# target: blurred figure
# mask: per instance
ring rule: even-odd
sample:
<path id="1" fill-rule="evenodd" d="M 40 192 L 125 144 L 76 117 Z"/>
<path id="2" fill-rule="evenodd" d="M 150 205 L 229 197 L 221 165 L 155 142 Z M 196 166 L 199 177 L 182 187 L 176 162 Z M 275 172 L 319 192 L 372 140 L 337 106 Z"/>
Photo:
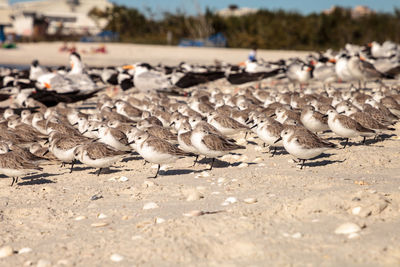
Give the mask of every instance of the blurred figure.
<path id="1" fill-rule="evenodd" d="M 257 46 L 253 46 L 253 47 L 249 54 L 248 59 L 251 62 L 256 62 L 257 60 Z"/>
<path id="2" fill-rule="evenodd" d="M 68 43 L 66 42 L 64 42 L 62 46 L 59 48 L 59 52 L 67 52 L 68 50 Z"/>

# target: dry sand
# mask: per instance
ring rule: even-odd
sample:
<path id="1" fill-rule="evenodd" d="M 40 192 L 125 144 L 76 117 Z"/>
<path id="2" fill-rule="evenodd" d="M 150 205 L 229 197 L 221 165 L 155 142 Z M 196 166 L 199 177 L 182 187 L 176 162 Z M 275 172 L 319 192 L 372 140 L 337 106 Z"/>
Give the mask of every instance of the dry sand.
<path id="1" fill-rule="evenodd" d="M 92 66 L 110 66 L 126 64 L 137 62 L 147 62 L 151 64 L 156 64 L 160 63 L 167 64 L 178 64 L 183 61 L 191 63 L 208 64 L 213 64 L 215 59 L 237 64 L 246 59 L 250 50 L 246 49 L 203 48 L 166 46 L 125 44 L 115 43 L 106 43 L 107 54 L 94 54 L 89 52 L 93 48 L 99 47 L 100 43 L 76 43 L 77 52 L 81 54 L 82 58 L 87 65 Z M 53 42 L 51 43 L 28 43 L 18 44 L 18 48 L 8 50 L 0 49 L 0 64 L 18 64 L 29 65 L 32 60 L 37 59 L 44 65 L 68 65 L 68 53 L 58 51 L 63 44 L 62 42 Z M 290 51 L 280 52 L 282 51 L 258 50 L 258 56 L 267 60 L 275 60 L 297 56 L 305 56 L 307 52 Z M 82 53 L 83 50 L 88 51 L 88 53 Z"/>
<path id="2" fill-rule="evenodd" d="M 157 170 L 150 164 L 145 165 L 139 156 L 133 156 L 119 163 L 108 172 L 97 177 L 92 169 L 79 164 L 73 173 L 56 165 L 45 165 L 43 174 L 22 178 L 18 186 L 10 187 L 11 178 L 0 178 L 0 247 L 9 246 L 18 253 L 30 248 L 30 252 L 0 258 L 0 266 L 234 266 L 400 266 L 400 143 L 396 135 L 367 146 L 354 144 L 348 148 L 331 150 L 323 157 L 309 162 L 302 171 L 291 161 L 292 157 L 282 150 L 272 159 L 259 140 L 253 135 L 242 154 L 224 156 L 211 171 L 206 171 L 208 160 L 201 160 L 199 165 L 193 168 L 193 158 L 180 159 L 155 179 L 149 179 Z M 334 234 L 339 225 L 350 222 L 362 228 L 355 234 Z M 203 211 L 203 216 L 188 217 L 183 215 L 195 210 Z M 151 202 L 157 203 L 157 208 L 144 210 L 144 206 Z M 341 142 L 328 133 L 325 137 L 338 144 Z M 243 135 L 239 133 L 235 138 L 242 142 Z M 396 134 L 400 134 L 400 125 L 396 125 Z M 286 52 L 279 52 L 276 57 L 285 56 Z M 187 201 L 188 195 L 194 201 Z M 362 138 L 351 141 L 359 142 Z"/>

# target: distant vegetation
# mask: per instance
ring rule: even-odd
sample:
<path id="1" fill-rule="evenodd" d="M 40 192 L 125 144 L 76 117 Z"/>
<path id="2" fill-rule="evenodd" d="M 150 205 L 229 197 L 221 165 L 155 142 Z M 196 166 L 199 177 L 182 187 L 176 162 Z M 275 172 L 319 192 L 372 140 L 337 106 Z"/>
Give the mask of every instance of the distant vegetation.
<path id="1" fill-rule="evenodd" d="M 331 14 L 316 13 L 305 15 L 296 12 L 277 10 L 279 11 L 260 10 L 255 13 L 238 17 L 222 17 L 207 9 L 204 15 L 189 16 L 179 12 L 175 13 L 165 13 L 161 19 L 154 19 L 147 17 L 136 9 L 119 5 L 115 5 L 104 12 L 94 9 L 89 14 L 93 17 L 107 18 L 108 22 L 106 29 L 120 33 L 121 42 L 147 43 L 152 44 L 178 44 L 181 38 L 204 38 L 214 33 L 221 32 L 227 37 L 229 47 L 242 48 L 248 48 L 254 46 L 265 49 L 321 50 L 328 48 L 342 48 L 346 43 L 365 44 L 373 40 L 380 41 L 390 40 L 400 44 L 400 9 L 396 9 L 393 13 L 376 13 L 352 19 L 351 10 L 337 7 Z M 171 38 L 167 39 L 168 31 Z"/>

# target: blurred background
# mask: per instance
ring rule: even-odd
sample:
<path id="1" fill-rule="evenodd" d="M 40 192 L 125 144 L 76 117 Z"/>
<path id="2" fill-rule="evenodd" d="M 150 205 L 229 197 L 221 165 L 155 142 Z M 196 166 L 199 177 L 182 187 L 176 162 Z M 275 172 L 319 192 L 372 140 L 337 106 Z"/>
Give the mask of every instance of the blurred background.
<path id="1" fill-rule="evenodd" d="M 225 0 L 212 1 L 154 0 L 141 1 L 135 0 L 57 0 L 24 1 L 17 0 L 0 0 L 0 42 L 11 47 L 16 42 L 56 41 L 107 42 L 122 42 L 166 45 L 245 48 L 256 47 L 264 49 L 317 50 L 343 47 L 346 43 L 365 44 L 374 40 L 380 42 L 389 40 L 400 43 L 400 2 L 396 0 L 367 1 L 335 0 L 326 1 L 310 0 L 290 0 L 274 1 L 252 0 L 245 1 Z"/>

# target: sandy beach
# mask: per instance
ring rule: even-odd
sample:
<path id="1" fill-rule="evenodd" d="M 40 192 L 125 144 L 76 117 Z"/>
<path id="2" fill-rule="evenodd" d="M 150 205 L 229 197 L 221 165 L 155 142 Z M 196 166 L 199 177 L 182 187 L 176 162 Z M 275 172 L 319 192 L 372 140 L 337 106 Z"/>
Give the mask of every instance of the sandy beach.
<path id="1" fill-rule="evenodd" d="M 242 133 L 233 137 L 239 142 L 246 145 L 246 149 L 224 156 L 217 161 L 212 171 L 207 171 L 209 159 L 201 159 L 197 166 L 192 167 L 193 158 L 184 158 L 164 167 L 157 179 L 148 179 L 156 173 L 156 165 L 147 164 L 137 155 L 127 157 L 102 175 L 96 177 L 94 169 L 78 164 L 73 173 L 57 164 L 44 165 L 43 173 L 22 178 L 17 186 L 10 187 L 11 178 L 0 178 L 0 266 L 310 266 L 400 266 L 400 138 L 400 124 L 396 124 L 396 130 L 381 141 L 369 141 L 369 145 L 360 145 L 361 138 L 352 139 L 350 148 L 340 149 L 343 141 L 330 133 L 322 135 L 339 146 L 315 160 L 307 162 L 301 171 L 289 154 L 282 149 L 272 158 L 254 133 L 246 142 Z M 197 63 L 212 63 L 215 59 L 236 63 L 246 59 L 248 51 L 239 49 L 185 48 L 119 44 L 107 44 L 108 54 L 100 55 L 82 54 L 83 61 L 90 66 L 118 65 L 140 61 L 153 63 L 176 64 L 182 61 Z M 40 43 L 36 44 L 20 44 L 17 50 L 0 50 L 0 64 L 29 64 L 35 57 L 44 65 L 67 65 L 68 54 L 57 52 L 62 43 Z M 306 52 L 259 51 L 259 57 L 272 60 L 294 56 L 305 56 Z M 212 86 L 217 86 L 225 92 L 233 92 L 237 88 L 217 80 Z M 15 253 L 1 259 L 5 247 L 11 248 Z M 96 44 L 77 44 L 78 49 L 88 49 Z M 352 223 L 347 228 L 342 225 Z"/>
<path id="2" fill-rule="evenodd" d="M 102 44 L 96 43 L 75 43 L 77 50 L 81 55 L 84 62 L 89 66 L 114 66 L 139 62 L 147 62 L 151 64 L 156 64 L 160 63 L 174 65 L 178 64 L 183 61 L 190 63 L 207 64 L 213 64 L 215 60 L 238 64 L 246 59 L 250 50 L 246 49 L 205 48 L 166 46 L 110 43 L 106 44 L 107 54 L 95 53 L 90 53 L 92 48 L 97 48 Z M 0 49 L 0 64 L 16 64 L 29 65 L 32 60 L 37 59 L 44 65 L 68 65 L 68 53 L 64 52 L 59 52 L 59 48 L 64 44 L 61 42 L 52 42 L 50 43 L 24 43 L 18 44 L 18 48 L 8 50 Z M 297 56 L 305 56 L 308 52 L 290 51 L 283 52 L 268 50 L 258 50 L 258 56 L 266 60 L 275 60 Z M 69 43 L 69 48 L 73 43 Z"/>

